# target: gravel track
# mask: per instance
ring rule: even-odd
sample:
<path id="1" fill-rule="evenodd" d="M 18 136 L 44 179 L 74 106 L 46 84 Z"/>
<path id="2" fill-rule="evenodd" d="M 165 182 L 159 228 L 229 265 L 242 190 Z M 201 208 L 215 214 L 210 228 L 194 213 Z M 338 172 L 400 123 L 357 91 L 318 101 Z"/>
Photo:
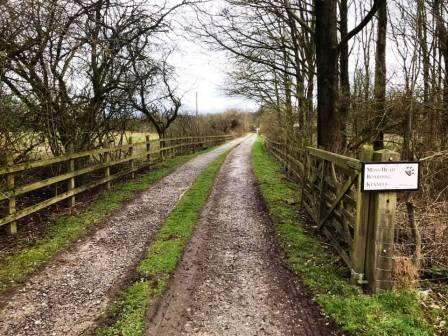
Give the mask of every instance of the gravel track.
<path id="1" fill-rule="evenodd" d="M 7 302 L 2 308 L 0 314 L 0 335 L 4 336 L 67 335 L 71 336 L 83 334 L 95 325 L 96 321 L 106 310 L 117 291 L 124 283 L 143 255 L 158 229 L 186 190 L 191 186 L 197 176 L 215 159 L 221 154 L 242 141 L 238 139 L 219 147 L 211 152 L 201 155 L 187 163 L 140 194 L 120 210 L 111 215 L 99 229 L 91 235 L 79 241 L 71 248 L 61 253 L 45 267 L 34 275 L 19 289 L 12 293 Z"/>
<path id="2" fill-rule="evenodd" d="M 276 336 L 318 336 L 337 335 L 326 319 L 321 316 L 318 308 L 291 274 L 282 264 L 274 237 L 273 228 L 259 195 L 251 168 L 250 153 L 256 137 L 252 136 L 235 149 L 227 159 L 218 175 L 210 198 L 203 210 L 193 237 L 186 250 L 168 291 L 148 315 L 147 336 L 195 335 L 220 336 L 232 335 L 239 336 L 265 335 Z"/>

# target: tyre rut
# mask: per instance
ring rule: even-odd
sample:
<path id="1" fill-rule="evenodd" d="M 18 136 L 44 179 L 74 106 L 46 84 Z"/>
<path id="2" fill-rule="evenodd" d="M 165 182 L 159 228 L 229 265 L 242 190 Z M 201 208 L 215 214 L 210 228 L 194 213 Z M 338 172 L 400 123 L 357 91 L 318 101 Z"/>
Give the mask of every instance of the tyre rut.
<path id="1" fill-rule="evenodd" d="M 192 239 L 172 280 L 170 288 L 158 304 L 158 306 L 148 319 L 147 336 L 194 335 L 236 335 L 241 336 L 264 335 L 282 335 L 316 336 L 337 335 L 328 325 L 328 321 L 321 316 L 317 306 L 309 297 L 294 277 L 283 265 L 275 241 L 273 227 L 260 198 L 251 168 L 250 153 L 256 137 L 253 136 L 246 140 L 230 154 L 219 173 L 209 200 L 203 210 Z"/>

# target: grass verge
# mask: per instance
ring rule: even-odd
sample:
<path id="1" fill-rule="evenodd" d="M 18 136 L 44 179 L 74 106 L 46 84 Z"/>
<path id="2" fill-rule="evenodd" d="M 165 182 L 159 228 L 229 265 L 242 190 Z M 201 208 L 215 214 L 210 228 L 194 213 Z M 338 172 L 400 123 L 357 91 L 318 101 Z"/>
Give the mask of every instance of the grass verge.
<path id="1" fill-rule="evenodd" d="M 196 180 L 192 186 L 184 195 L 175 208 L 168 217 L 149 248 L 145 259 L 139 264 L 137 271 L 140 279 L 129 287 L 121 300 L 112 311 L 114 323 L 97 331 L 96 335 L 107 336 L 123 335 L 130 336 L 143 336 L 146 310 L 151 301 L 161 296 L 167 287 L 169 279 L 174 272 L 186 245 L 190 239 L 202 208 L 207 200 L 213 185 L 216 175 L 223 163 L 228 153 L 226 152 L 213 162 Z"/>
<path id="2" fill-rule="evenodd" d="M 283 252 L 285 260 L 291 269 L 311 291 L 325 314 L 331 316 L 340 326 L 342 330 L 354 335 L 377 336 L 427 336 L 434 335 L 435 331 L 431 324 L 425 319 L 425 315 L 421 307 L 417 293 L 410 291 L 392 291 L 387 293 L 375 295 L 367 295 L 362 293 L 359 288 L 348 283 L 345 276 L 346 270 L 338 263 L 338 258 L 324 248 L 319 239 L 311 233 L 307 232 L 298 215 L 300 194 L 296 186 L 286 180 L 280 165 L 267 153 L 260 139 L 258 139 L 253 149 L 252 156 L 253 169 L 259 183 L 259 187 L 275 225 L 276 235 Z"/>
<path id="3" fill-rule="evenodd" d="M 22 282 L 34 271 L 49 261 L 56 253 L 69 245 L 84 235 L 114 210 L 120 208 L 125 200 L 129 200 L 136 192 L 144 190 L 148 188 L 156 181 L 168 175 L 181 165 L 190 160 L 204 151 L 193 154 L 180 156 L 166 160 L 154 167 L 154 170 L 144 175 L 133 180 L 115 185 L 110 192 L 104 193 L 86 210 L 80 214 L 58 217 L 51 225 L 47 237 L 26 248 L 6 258 L 0 264 L 0 294 L 12 288 L 18 283 Z"/>

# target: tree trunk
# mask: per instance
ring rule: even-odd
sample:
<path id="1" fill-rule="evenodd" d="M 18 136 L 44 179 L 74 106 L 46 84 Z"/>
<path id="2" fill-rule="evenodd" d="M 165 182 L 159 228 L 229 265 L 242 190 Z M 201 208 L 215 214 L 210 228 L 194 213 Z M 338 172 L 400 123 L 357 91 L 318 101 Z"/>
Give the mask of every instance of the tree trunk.
<path id="1" fill-rule="evenodd" d="M 428 110 L 429 101 L 430 81 L 430 65 L 428 45 L 428 41 L 427 37 L 428 29 L 426 21 L 425 0 L 417 0 L 417 32 L 419 40 L 421 56 L 422 56 L 423 68 L 423 75 L 424 97 L 424 108 L 426 114 Z"/>
<path id="2" fill-rule="evenodd" d="M 405 198 L 406 202 L 406 206 L 408 218 L 408 222 L 412 233 L 415 244 L 414 253 L 414 265 L 419 272 L 421 267 L 422 253 L 422 239 L 420 229 L 417 222 L 415 218 L 415 206 L 411 200 L 411 194 L 408 192 Z"/>
<path id="3" fill-rule="evenodd" d="M 337 66 L 337 27 L 336 4 L 336 0 L 316 0 L 315 5 L 316 30 L 315 35 L 317 78 L 317 99 L 318 121 L 317 130 L 318 146 L 337 153 L 342 148 L 341 121 L 336 106 Z"/>
<path id="4" fill-rule="evenodd" d="M 378 11 L 377 41 L 376 45 L 375 68 L 375 85 L 374 89 L 375 103 L 375 108 L 377 131 L 374 140 L 374 149 L 382 149 L 384 146 L 384 131 L 386 115 L 385 96 L 386 98 L 386 44 L 387 22 L 387 4 L 385 1 L 380 7 Z"/>
<path id="5" fill-rule="evenodd" d="M 430 91 L 431 87 L 430 68 L 430 54 L 428 46 L 428 27 L 426 19 L 425 0 L 417 0 L 417 34 L 419 41 L 420 48 L 420 52 L 423 64 L 423 112 L 425 117 L 429 118 L 429 127 L 428 142 L 430 147 L 434 142 L 433 132 L 434 116 L 433 109 L 430 109 Z"/>
<path id="6" fill-rule="evenodd" d="M 293 126 L 294 122 L 293 115 L 293 105 L 292 98 L 291 81 L 287 71 L 288 60 L 287 59 L 286 51 L 284 50 L 283 59 L 285 70 L 283 74 L 283 83 L 285 94 L 285 111 L 286 133 L 286 151 L 289 155 L 289 148 L 293 145 L 295 140 L 294 137 L 294 131 Z"/>
<path id="7" fill-rule="evenodd" d="M 349 47 L 347 42 L 342 47 L 340 51 L 340 104 L 339 102 L 340 110 L 340 116 L 342 123 L 341 127 L 341 131 L 343 138 L 344 147 L 347 141 L 347 123 L 350 107 L 350 90 L 349 67 Z M 348 30 L 347 17 L 348 13 L 347 0 L 340 0 L 340 29 L 341 39 L 347 36 Z"/>
<path id="8" fill-rule="evenodd" d="M 279 85 L 279 82 L 277 70 L 275 70 L 274 73 L 274 89 L 276 101 L 276 108 L 278 115 L 278 119 L 279 129 L 284 129 L 284 123 L 282 114 L 282 110 Z M 282 142 L 282 141 L 286 142 L 286 140 L 284 139 L 279 138 L 274 140 L 278 141 Z M 286 137 L 286 132 L 284 133 L 285 137 Z"/>
<path id="9" fill-rule="evenodd" d="M 403 153 L 402 158 L 408 160 L 414 160 L 414 153 L 412 144 L 413 126 L 414 112 L 413 101 L 412 103 L 413 96 L 412 91 L 406 88 L 406 101 L 408 101 L 406 108 L 406 115 L 403 126 L 404 130 L 403 145 Z"/>
<path id="10" fill-rule="evenodd" d="M 442 139 L 441 137 L 442 148 L 445 147 L 448 141 L 448 138 L 446 134 L 448 131 L 448 32 L 444 22 L 443 13 L 443 3 L 439 0 L 434 0 L 434 14 L 436 21 L 436 33 L 439 43 L 440 54 L 443 58 L 443 76 L 442 111 L 441 122 L 442 120 L 442 133 L 441 131 Z M 442 62 L 440 66 L 442 69 Z"/>
<path id="11" fill-rule="evenodd" d="M 290 15 L 290 11 L 288 9 L 288 25 L 290 30 L 291 38 L 294 49 L 294 65 L 296 85 L 295 89 L 295 97 L 298 103 L 299 123 L 300 129 L 304 129 L 304 127 L 306 120 L 306 115 L 305 106 L 306 106 L 304 90 L 304 82 L 303 71 L 301 67 L 301 61 L 299 53 L 300 49 L 300 46 L 298 38 L 298 28 L 295 19 Z M 284 0 L 284 3 L 287 8 L 291 8 L 290 0 Z"/>

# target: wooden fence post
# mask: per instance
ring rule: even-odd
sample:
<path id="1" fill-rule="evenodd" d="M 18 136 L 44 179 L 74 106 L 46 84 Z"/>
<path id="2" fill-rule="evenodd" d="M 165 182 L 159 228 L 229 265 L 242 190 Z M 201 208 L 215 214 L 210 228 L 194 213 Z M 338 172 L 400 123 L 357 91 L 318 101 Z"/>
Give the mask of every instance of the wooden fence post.
<path id="1" fill-rule="evenodd" d="M 15 177 L 14 173 L 9 173 L 7 176 L 7 188 L 10 193 L 11 191 L 11 196 L 9 197 L 8 214 L 13 216 L 16 212 L 16 198 L 14 194 L 15 190 Z M 9 234 L 16 234 L 17 232 L 17 222 L 15 221 L 10 223 L 7 226 L 7 230 Z M 6 155 L 6 160 L 7 166 L 13 166 L 14 162 L 13 156 L 10 154 Z"/>
<path id="2" fill-rule="evenodd" d="M 131 178 L 134 179 L 135 177 L 135 160 L 133 159 L 130 160 L 131 172 Z M 134 154 L 133 138 L 131 137 L 129 138 L 130 150 L 130 156 L 132 157 Z"/>
<path id="3" fill-rule="evenodd" d="M 366 273 L 369 289 L 375 293 L 392 289 L 393 285 L 392 281 L 393 253 L 393 248 L 395 228 L 395 217 L 397 196 L 395 192 L 377 192 L 371 194 L 369 217 L 369 224 L 367 244 L 366 265 Z M 373 157 L 373 161 L 397 161 L 401 158 L 398 153 L 387 150 L 374 151 Z"/>
<path id="4" fill-rule="evenodd" d="M 177 155 L 178 149 L 177 144 L 178 146 L 178 140 L 175 140 L 171 142 L 171 146 L 175 148 L 172 149 L 172 157 L 176 157 Z"/>
<path id="5" fill-rule="evenodd" d="M 111 158 L 110 147 L 110 143 L 106 143 L 105 147 L 107 150 L 105 153 L 105 161 L 107 165 L 104 172 L 105 178 L 111 177 L 110 176 L 110 166 Z M 111 190 L 111 181 L 107 181 L 109 182 L 106 182 L 106 189 L 107 191 Z"/>
<path id="6" fill-rule="evenodd" d="M 146 148 L 147 156 L 146 156 L 148 164 L 148 168 L 150 168 L 151 162 L 150 149 L 151 151 L 150 140 L 150 136 L 148 135 L 146 135 Z"/>
<path id="7" fill-rule="evenodd" d="M 72 157 L 68 162 L 68 172 L 70 173 L 74 173 L 75 171 L 75 161 Z M 68 191 L 72 191 L 75 187 L 75 177 L 71 177 L 68 181 L 67 186 Z M 76 196 L 74 195 L 69 198 L 68 202 L 68 206 L 73 208 L 76 204 Z M 74 152 L 74 148 L 73 144 L 69 144 L 69 155 L 72 155 Z"/>
<path id="8" fill-rule="evenodd" d="M 370 193 L 362 193 L 362 176 L 361 172 L 358 176 L 356 195 L 356 213 L 354 229 L 354 235 L 352 253 L 352 261 L 351 280 L 353 284 L 361 284 L 364 279 L 365 267 L 366 249 L 369 217 Z M 373 145 L 364 145 L 361 147 L 360 158 L 360 162 L 368 162 L 373 160 Z"/>

